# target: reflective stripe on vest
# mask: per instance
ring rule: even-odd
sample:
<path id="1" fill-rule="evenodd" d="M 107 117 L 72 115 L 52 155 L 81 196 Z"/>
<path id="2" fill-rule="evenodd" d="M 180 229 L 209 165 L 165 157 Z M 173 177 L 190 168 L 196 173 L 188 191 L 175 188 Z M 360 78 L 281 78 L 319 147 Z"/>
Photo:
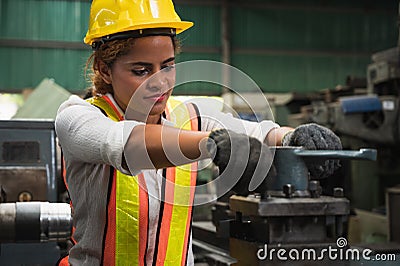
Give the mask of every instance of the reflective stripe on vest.
<path id="1" fill-rule="evenodd" d="M 109 193 L 107 220 L 103 253 L 103 265 L 145 265 L 146 257 L 148 230 L 148 196 L 143 173 L 136 176 L 128 176 L 114 169 Z M 197 170 L 197 163 L 164 169 L 167 177 L 163 182 L 162 200 L 157 231 L 156 247 L 154 253 L 153 265 L 186 265 L 192 216 L 192 207 L 196 182 Z M 187 130 L 198 130 L 198 121 L 195 107 L 191 104 L 185 105 L 171 97 L 168 101 L 166 111 L 166 118 L 179 128 Z M 123 118 L 107 96 L 89 98 L 87 101 L 104 111 L 108 117 L 115 121 L 121 121 Z"/>

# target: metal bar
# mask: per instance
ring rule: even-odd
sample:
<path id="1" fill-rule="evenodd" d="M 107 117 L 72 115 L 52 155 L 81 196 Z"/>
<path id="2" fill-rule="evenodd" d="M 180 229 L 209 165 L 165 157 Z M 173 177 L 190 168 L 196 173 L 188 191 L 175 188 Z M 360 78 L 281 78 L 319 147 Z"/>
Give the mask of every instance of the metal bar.
<path id="1" fill-rule="evenodd" d="M 21 120 L 5 120 L 1 121 L 0 125 L 0 129 L 11 129 L 9 128 L 16 129 L 39 129 L 50 130 L 54 130 L 55 126 L 54 125 L 54 121 L 53 119 L 49 119 L 31 120 L 27 119 L 25 122 L 21 122 Z"/>
<path id="2" fill-rule="evenodd" d="M 370 57 L 371 52 L 336 51 L 304 50 L 290 50 L 280 49 L 258 48 L 233 48 L 232 51 L 236 54 L 253 55 L 298 56 L 332 56 L 355 57 Z M 90 50 L 91 48 L 83 43 L 79 42 L 55 41 L 34 40 L 18 39 L 0 39 L 0 47 L 29 48 L 65 49 L 82 50 Z M 187 46 L 182 47 L 182 52 L 193 53 L 222 53 L 226 60 L 230 55 L 230 43 L 223 43 L 223 47 Z"/>
<path id="3" fill-rule="evenodd" d="M 282 9 L 284 10 L 291 9 L 313 11 L 348 13 L 393 13 L 393 9 L 389 8 L 381 8 L 377 5 L 365 5 L 361 7 L 339 7 L 327 6 L 323 4 L 319 5 L 315 5 L 293 4 L 276 4 L 266 3 L 259 1 L 229 0 L 229 5 L 235 7 L 245 7 L 257 9 L 274 9 L 278 10 Z M 218 6 L 222 5 L 222 0 L 174 0 L 174 4 L 181 5 L 211 6 Z M 63 0 L 69 2 L 92 2 L 92 0 Z M 40 0 L 43 1 L 49 1 L 47 0 Z"/>
<path id="4" fill-rule="evenodd" d="M 377 151 L 374 149 L 360 149 L 359 151 L 345 150 L 305 150 L 299 149 L 293 151 L 295 155 L 305 158 L 312 159 L 338 159 L 361 160 L 370 160 L 374 161 L 377 157 Z"/>
<path id="5" fill-rule="evenodd" d="M 324 12 L 349 13 L 393 13 L 393 9 L 389 8 L 380 8 L 377 6 L 368 6 L 368 5 L 357 7 L 343 7 L 327 6 L 322 4 L 320 5 L 306 5 L 301 3 L 299 4 L 280 4 L 250 1 L 235 0 L 231 0 L 230 3 L 231 6 L 243 8 L 263 9 L 276 10 L 298 10 Z"/>
<path id="6" fill-rule="evenodd" d="M 319 50 L 294 50 L 296 49 L 290 50 L 284 49 L 262 48 L 242 48 L 238 47 L 232 49 L 234 54 L 251 55 L 262 55 L 285 56 L 306 56 L 323 57 L 327 56 L 358 57 L 370 57 L 372 52 L 367 52 L 369 51 L 363 52 L 344 51 L 326 50 L 327 51 Z"/>
<path id="7" fill-rule="evenodd" d="M 218 255 L 223 262 L 228 263 L 227 265 L 229 265 L 237 262 L 237 260 L 233 258 L 224 250 L 220 249 L 220 248 L 195 239 L 192 239 L 192 242 L 193 246 L 197 247 L 209 253 L 210 254 L 214 254 Z"/>
<path id="8" fill-rule="evenodd" d="M 221 32 L 222 54 L 222 62 L 229 65 L 231 62 L 230 45 L 231 47 L 230 40 L 230 34 L 229 30 L 230 26 L 230 19 L 229 12 L 230 12 L 227 0 L 223 0 L 222 2 L 221 15 Z M 229 92 L 229 89 L 226 87 L 230 87 L 230 73 L 228 69 L 229 68 L 223 68 L 222 78 L 223 84 L 227 85 L 222 87 L 222 92 L 225 93 Z"/>
<path id="9" fill-rule="evenodd" d="M 39 48 L 62 49 L 85 50 L 90 50 L 91 48 L 83 43 L 84 42 L 75 42 L 61 41 L 41 40 L 37 40 L 15 39 L 0 39 L 0 47 L 4 47 L 27 48 Z"/>
<path id="10" fill-rule="evenodd" d="M 38 48 L 57 49 L 61 49 L 84 50 L 90 50 L 91 48 L 87 45 L 82 42 L 55 41 L 43 40 L 38 40 L 16 39 L 0 39 L 0 47 L 28 48 Z M 220 53 L 220 48 L 216 47 L 189 46 L 187 46 L 182 48 L 182 51 L 192 53 Z"/>
<path id="11" fill-rule="evenodd" d="M 223 0 L 222 2 L 223 4 L 221 10 L 221 33 L 222 53 L 222 62 L 226 64 L 230 64 L 230 41 L 229 26 L 230 22 L 229 13 L 228 3 L 227 0 Z"/>
<path id="12" fill-rule="evenodd" d="M 32 202 L 18 202 L 14 203 L 4 203 L 0 204 L 0 243 L 15 242 L 35 242 L 62 241 L 67 240 L 70 238 L 72 231 L 72 217 L 70 205 L 66 203 Z"/>
<path id="13" fill-rule="evenodd" d="M 259 9 L 282 10 L 298 10 L 324 12 L 349 13 L 393 13 L 393 9 L 390 8 L 380 7 L 377 5 L 365 5 L 358 7 L 345 7 L 328 6 L 324 4 L 318 5 L 312 5 L 279 3 L 267 3 L 260 1 L 229 0 L 229 6 L 233 7 Z M 175 0 L 174 3 L 182 5 L 212 6 L 218 6 L 223 5 L 224 0 L 220 1 L 206 0 Z"/>

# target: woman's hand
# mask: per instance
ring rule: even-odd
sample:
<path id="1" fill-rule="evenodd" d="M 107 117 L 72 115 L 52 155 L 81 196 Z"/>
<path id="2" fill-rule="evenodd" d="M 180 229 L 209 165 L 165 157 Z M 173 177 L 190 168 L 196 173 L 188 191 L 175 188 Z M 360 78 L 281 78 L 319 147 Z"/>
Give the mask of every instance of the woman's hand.
<path id="1" fill-rule="evenodd" d="M 342 146 L 341 142 L 338 136 L 329 129 L 314 123 L 297 126 L 294 130 L 288 132 L 282 139 L 282 146 L 301 146 L 305 149 L 312 150 L 341 150 Z M 306 162 L 309 171 L 312 178 L 320 179 L 325 178 L 333 174 L 336 169 L 340 167 L 339 160 L 328 160 L 321 162 Z"/>
<path id="2" fill-rule="evenodd" d="M 239 134 L 229 130 L 224 129 L 220 129 L 211 132 L 207 144 L 207 148 L 214 162 L 218 167 L 224 186 L 228 191 L 232 186 L 232 190 L 239 195 L 246 196 L 251 192 L 264 192 L 266 183 L 265 181 L 272 164 L 273 157 L 273 153 L 267 145 L 254 138 L 243 134 Z"/>

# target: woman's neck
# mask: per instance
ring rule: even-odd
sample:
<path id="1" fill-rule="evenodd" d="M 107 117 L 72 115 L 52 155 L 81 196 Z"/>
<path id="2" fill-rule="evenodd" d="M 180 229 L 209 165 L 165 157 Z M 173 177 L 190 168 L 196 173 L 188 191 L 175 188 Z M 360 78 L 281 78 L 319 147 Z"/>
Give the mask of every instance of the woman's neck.
<path id="1" fill-rule="evenodd" d="M 125 110 L 125 119 L 129 120 L 133 120 L 146 123 L 147 124 L 161 124 L 161 116 L 160 114 L 154 115 L 146 115 L 138 112 L 132 111 L 130 108 L 127 113 Z"/>
<path id="2" fill-rule="evenodd" d="M 125 114 L 125 118 L 129 120 L 134 120 L 142 122 L 144 122 L 147 124 L 161 124 L 161 115 L 157 114 L 158 115 L 147 115 L 147 116 L 139 112 L 134 111 L 133 109 L 129 109 L 127 113 L 127 106 L 125 105 L 114 96 L 113 97 L 118 106 L 123 110 Z"/>

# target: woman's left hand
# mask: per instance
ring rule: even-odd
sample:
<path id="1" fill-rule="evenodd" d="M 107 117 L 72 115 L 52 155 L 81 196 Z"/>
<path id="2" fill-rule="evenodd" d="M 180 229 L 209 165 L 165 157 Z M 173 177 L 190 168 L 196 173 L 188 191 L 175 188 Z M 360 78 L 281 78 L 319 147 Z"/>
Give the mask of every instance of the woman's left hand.
<path id="1" fill-rule="evenodd" d="M 285 135 L 282 140 L 282 146 L 301 146 L 305 149 L 312 150 L 342 150 L 342 145 L 339 137 L 329 129 L 314 123 L 310 123 L 299 126 Z M 325 178 L 333 174 L 335 170 L 340 167 L 339 160 L 328 160 L 321 162 L 307 162 L 307 166 L 309 171 L 312 178 L 316 179 L 320 179 Z"/>

